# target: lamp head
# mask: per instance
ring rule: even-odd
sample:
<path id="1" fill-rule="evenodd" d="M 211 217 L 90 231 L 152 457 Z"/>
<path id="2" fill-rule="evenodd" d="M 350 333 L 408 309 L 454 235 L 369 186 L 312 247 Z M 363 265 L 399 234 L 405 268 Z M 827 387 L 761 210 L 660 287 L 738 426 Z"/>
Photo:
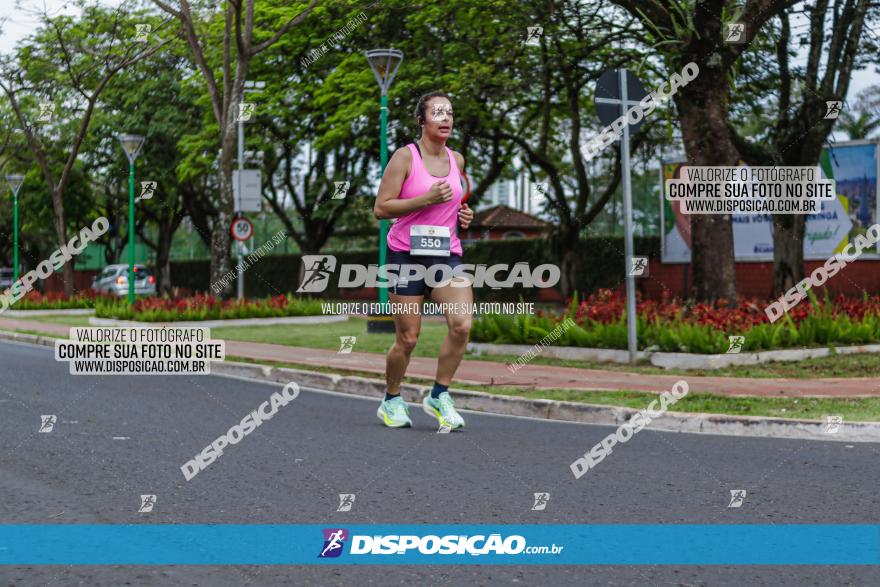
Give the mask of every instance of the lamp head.
<path id="1" fill-rule="evenodd" d="M 386 94 L 403 59 L 403 53 L 397 49 L 376 49 L 364 52 L 380 87 L 383 96 Z"/>
<path id="2" fill-rule="evenodd" d="M 131 164 L 133 164 L 142 146 L 145 139 L 143 136 L 131 134 L 120 134 L 118 138 Z"/>

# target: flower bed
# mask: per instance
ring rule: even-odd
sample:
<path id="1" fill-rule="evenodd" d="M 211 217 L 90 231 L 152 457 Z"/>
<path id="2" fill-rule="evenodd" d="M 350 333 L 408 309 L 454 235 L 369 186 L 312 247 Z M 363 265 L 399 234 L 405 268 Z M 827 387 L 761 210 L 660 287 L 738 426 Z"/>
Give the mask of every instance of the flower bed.
<path id="1" fill-rule="evenodd" d="M 811 293 L 810 302 L 803 302 L 774 323 L 769 323 L 763 310 L 764 304 L 746 299 L 734 307 L 722 301 L 715 304 L 684 304 L 676 300 L 642 301 L 637 304 L 638 344 L 639 349 L 707 354 L 725 353 L 730 346 L 728 335 L 745 335 L 742 352 L 790 348 L 874 343 L 880 341 L 880 296 L 864 296 L 862 300 L 839 298 L 820 302 Z M 475 320 L 471 336 L 471 341 L 504 344 L 534 344 L 546 336 L 567 316 L 571 316 L 578 325 L 564 330 L 555 345 L 592 348 L 627 349 L 627 331 L 625 313 L 625 298 L 608 290 L 601 290 L 579 304 L 575 297 L 566 316 L 551 315 L 540 312 L 536 315 L 487 315 Z"/>
<path id="2" fill-rule="evenodd" d="M 31 291 L 9 308 L 13 310 L 50 310 L 73 309 L 89 309 L 94 308 L 97 300 L 112 300 L 114 297 L 104 294 L 99 294 L 91 289 L 72 296 L 67 296 L 62 293 L 56 293 L 42 294 L 36 291 Z"/>
<path id="3" fill-rule="evenodd" d="M 165 322 L 260 318 L 322 315 L 321 300 L 303 299 L 282 295 L 256 300 L 223 300 L 210 296 L 197 294 L 190 298 L 180 299 L 158 298 L 146 298 L 139 300 L 132 306 L 124 300 L 100 300 L 96 306 L 96 317 L 149 322 Z"/>

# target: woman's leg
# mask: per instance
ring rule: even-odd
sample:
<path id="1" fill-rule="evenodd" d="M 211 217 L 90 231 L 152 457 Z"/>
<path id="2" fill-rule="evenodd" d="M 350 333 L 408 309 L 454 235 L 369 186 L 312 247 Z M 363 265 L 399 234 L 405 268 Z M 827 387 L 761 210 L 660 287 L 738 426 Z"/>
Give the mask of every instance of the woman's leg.
<path id="1" fill-rule="evenodd" d="M 424 296 L 403 296 L 389 293 L 389 301 L 393 304 L 400 304 L 397 308 L 404 308 L 404 311 L 395 313 L 393 317 L 395 322 L 396 336 L 395 342 L 389 350 L 386 360 L 386 378 L 387 392 L 391 395 L 397 395 L 408 365 L 412 352 L 416 345 L 420 331 L 421 319 L 421 307 Z"/>
<path id="2" fill-rule="evenodd" d="M 446 312 L 446 318 L 448 329 L 448 333 L 442 345 L 437 367 L 436 382 L 445 386 L 449 386 L 465 352 L 472 323 L 472 312 L 473 294 L 470 281 L 465 278 L 454 278 L 451 284 L 433 290 L 431 298 L 433 302 L 440 304 L 450 304 L 450 310 Z"/>

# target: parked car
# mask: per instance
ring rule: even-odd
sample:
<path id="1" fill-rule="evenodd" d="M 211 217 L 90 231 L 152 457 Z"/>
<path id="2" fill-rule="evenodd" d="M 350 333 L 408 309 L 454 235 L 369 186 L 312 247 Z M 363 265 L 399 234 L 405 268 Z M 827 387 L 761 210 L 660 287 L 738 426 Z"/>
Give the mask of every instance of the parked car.
<path id="1" fill-rule="evenodd" d="M 92 283 L 92 289 L 101 293 L 107 293 L 121 297 L 127 296 L 129 288 L 128 283 L 129 266 L 125 264 L 118 264 L 105 267 L 94 279 Z M 142 265 L 134 265 L 135 295 L 156 295 L 155 278 L 147 267 Z"/>
<path id="2" fill-rule="evenodd" d="M 14 268 L 0 268 L 0 291 L 7 289 L 13 285 L 14 277 Z"/>

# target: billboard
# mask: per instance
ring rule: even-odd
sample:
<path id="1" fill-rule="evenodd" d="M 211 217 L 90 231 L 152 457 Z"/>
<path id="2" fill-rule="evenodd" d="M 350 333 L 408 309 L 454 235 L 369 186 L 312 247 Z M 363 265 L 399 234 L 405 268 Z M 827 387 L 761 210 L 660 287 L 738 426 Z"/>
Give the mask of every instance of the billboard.
<path id="1" fill-rule="evenodd" d="M 857 234 L 864 234 L 867 228 L 877 222 L 878 214 L 878 142 L 864 141 L 853 141 L 828 147 L 822 152 L 820 163 L 824 176 L 836 180 L 837 200 L 823 202 L 821 212 L 807 216 L 804 246 L 805 260 L 824 260 L 843 249 Z M 671 202 L 665 199 L 665 180 L 675 178 L 685 162 L 661 162 L 661 229 L 662 263 L 689 263 L 691 259 L 691 242 L 690 215 L 680 214 L 680 202 Z M 733 214 L 734 253 L 736 261 L 773 261 L 772 221 L 770 215 Z"/>

